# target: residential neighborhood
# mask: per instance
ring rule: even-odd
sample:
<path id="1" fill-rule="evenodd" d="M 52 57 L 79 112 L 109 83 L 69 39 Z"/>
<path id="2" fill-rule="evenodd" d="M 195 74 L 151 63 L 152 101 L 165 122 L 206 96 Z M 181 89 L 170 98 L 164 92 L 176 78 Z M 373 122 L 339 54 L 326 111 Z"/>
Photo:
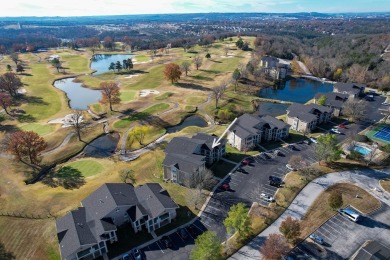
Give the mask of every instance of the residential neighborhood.
<path id="1" fill-rule="evenodd" d="M 2 4 L 0 18 L 0 260 L 26 259 L 31 260 L 61 259 L 66 260 L 203 260 L 390 259 L 390 26 L 390 13 L 384 0 L 379 0 L 372 4 L 349 0 L 338 2 L 310 1 L 236 2 L 229 0 L 179 3 L 173 0 L 118 5 L 115 1 L 67 1 L 44 5 L 37 0 Z"/>

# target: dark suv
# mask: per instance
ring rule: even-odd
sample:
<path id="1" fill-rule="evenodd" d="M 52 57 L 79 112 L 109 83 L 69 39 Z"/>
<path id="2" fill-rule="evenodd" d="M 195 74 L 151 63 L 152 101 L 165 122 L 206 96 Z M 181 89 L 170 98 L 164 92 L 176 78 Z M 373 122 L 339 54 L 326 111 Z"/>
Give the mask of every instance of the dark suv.
<path id="1" fill-rule="evenodd" d="M 281 186 L 283 182 L 281 178 L 275 176 L 271 176 L 270 175 L 269 180 L 271 186 L 275 186 L 277 187 Z"/>

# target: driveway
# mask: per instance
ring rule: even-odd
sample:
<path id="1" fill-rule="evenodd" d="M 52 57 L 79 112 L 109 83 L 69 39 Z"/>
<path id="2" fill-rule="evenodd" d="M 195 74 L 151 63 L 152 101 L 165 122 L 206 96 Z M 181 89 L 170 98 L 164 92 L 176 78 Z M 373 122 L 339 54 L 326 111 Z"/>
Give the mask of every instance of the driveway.
<path id="1" fill-rule="evenodd" d="M 377 192 L 382 190 L 379 184 L 379 180 L 381 179 L 390 177 L 390 168 L 383 170 L 364 170 L 348 171 L 328 174 L 318 178 L 313 181 L 304 188 L 294 200 L 284 213 L 271 225 L 252 240 L 229 259 L 260 259 L 261 256 L 259 250 L 260 246 L 262 245 L 270 233 L 279 233 L 279 227 L 282 221 L 284 221 L 288 216 L 292 216 L 294 218 L 301 219 L 304 215 L 310 206 L 321 193 L 330 186 L 334 185 L 336 183 L 345 182 L 352 183 L 366 190 L 381 201 L 388 206 L 390 205 L 390 196 L 384 192 Z"/>

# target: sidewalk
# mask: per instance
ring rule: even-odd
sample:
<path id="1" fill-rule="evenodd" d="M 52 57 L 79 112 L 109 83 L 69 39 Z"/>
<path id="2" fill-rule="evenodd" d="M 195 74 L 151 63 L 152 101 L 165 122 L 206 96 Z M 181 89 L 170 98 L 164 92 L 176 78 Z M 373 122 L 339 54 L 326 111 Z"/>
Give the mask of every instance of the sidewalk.
<path id="1" fill-rule="evenodd" d="M 358 170 L 332 173 L 325 175 L 314 180 L 305 187 L 281 216 L 272 224 L 243 247 L 229 259 L 238 259 L 242 260 L 257 259 L 261 259 L 261 255 L 259 251 L 260 247 L 271 233 L 279 233 L 279 227 L 282 221 L 283 221 L 289 216 L 294 218 L 301 219 L 314 201 L 323 191 L 333 184 L 345 182 L 354 184 L 364 189 L 383 203 L 390 205 L 390 196 L 385 192 L 383 192 L 378 180 L 390 177 L 390 168 L 381 170 Z"/>

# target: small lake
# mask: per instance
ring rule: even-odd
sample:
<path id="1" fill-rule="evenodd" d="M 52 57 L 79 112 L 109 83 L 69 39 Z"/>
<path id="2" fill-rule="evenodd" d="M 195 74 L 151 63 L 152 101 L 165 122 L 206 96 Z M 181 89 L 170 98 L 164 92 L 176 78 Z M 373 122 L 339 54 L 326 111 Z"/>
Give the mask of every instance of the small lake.
<path id="1" fill-rule="evenodd" d="M 84 153 L 86 156 L 98 158 L 103 158 L 112 156 L 114 154 L 118 144 L 120 137 L 118 133 L 112 133 L 114 134 L 109 134 L 103 135 L 99 137 L 93 141 L 84 148 Z"/>
<path id="2" fill-rule="evenodd" d="M 266 98 L 299 103 L 305 103 L 314 97 L 316 93 L 321 92 L 333 92 L 333 84 L 325 83 L 320 82 L 307 79 L 299 78 L 289 80 L 283 85 L 279 86 L 276 88 L 268 88 L 262 89 L 259 93 L 259 97 Z"/>
<path id="3" fill-rule="evenodd" d="M 288 104 L 284 104 L 268 102 L 261 102 L 256 112 L 253 113 L 254 115 L 261 116 L 267 115 L 274 116 L 274 117 L 286 114 L 286 109 L 287 109 L 289 105 Z"/>
<path id="4" fill-rule="evenodd" d="M 167 132 L 170 133 L 176 132 L 180 131 L 185 128 L 191 126 L 203 127 L 207 127 L 208 125 L 208 124 L 203 117 L 195 115 L 193 116 L 187 117 L 182 123 L 176 126 L 171 127 L 167 128 Z"/>
<path id="5" fill-rule="evenodd" d="M 120 61 L 122 65 L 123 60 L 128 60 L 126 59 L 136 56 L 132 54 L 96 54 L 98 55 L 93 55 L 91 61 L 91 66 L 90 64 L 91 69 L 95 70 L 97 71 L 93 73 L 96 74 L 100 74 L 104 73 L 109 72 L 109 67 L 112 62 L 117 63 L 115 62 Z"/>
<path id="6" fill-rule="evenodd" d="M 67 78 L 65 79 L 56 80 L 53 85 L 57 88 L 65 92 L 67 96 L 70 101 L 69 104 L 72 109 L 79 110 L 88 110 L 88 105 L 96 103 L 100 100 L 102 96 L 100 90 L 93 90 L 88 88 L 82 87 L 82 83 L 73 82 L 74 78 Z"/>

